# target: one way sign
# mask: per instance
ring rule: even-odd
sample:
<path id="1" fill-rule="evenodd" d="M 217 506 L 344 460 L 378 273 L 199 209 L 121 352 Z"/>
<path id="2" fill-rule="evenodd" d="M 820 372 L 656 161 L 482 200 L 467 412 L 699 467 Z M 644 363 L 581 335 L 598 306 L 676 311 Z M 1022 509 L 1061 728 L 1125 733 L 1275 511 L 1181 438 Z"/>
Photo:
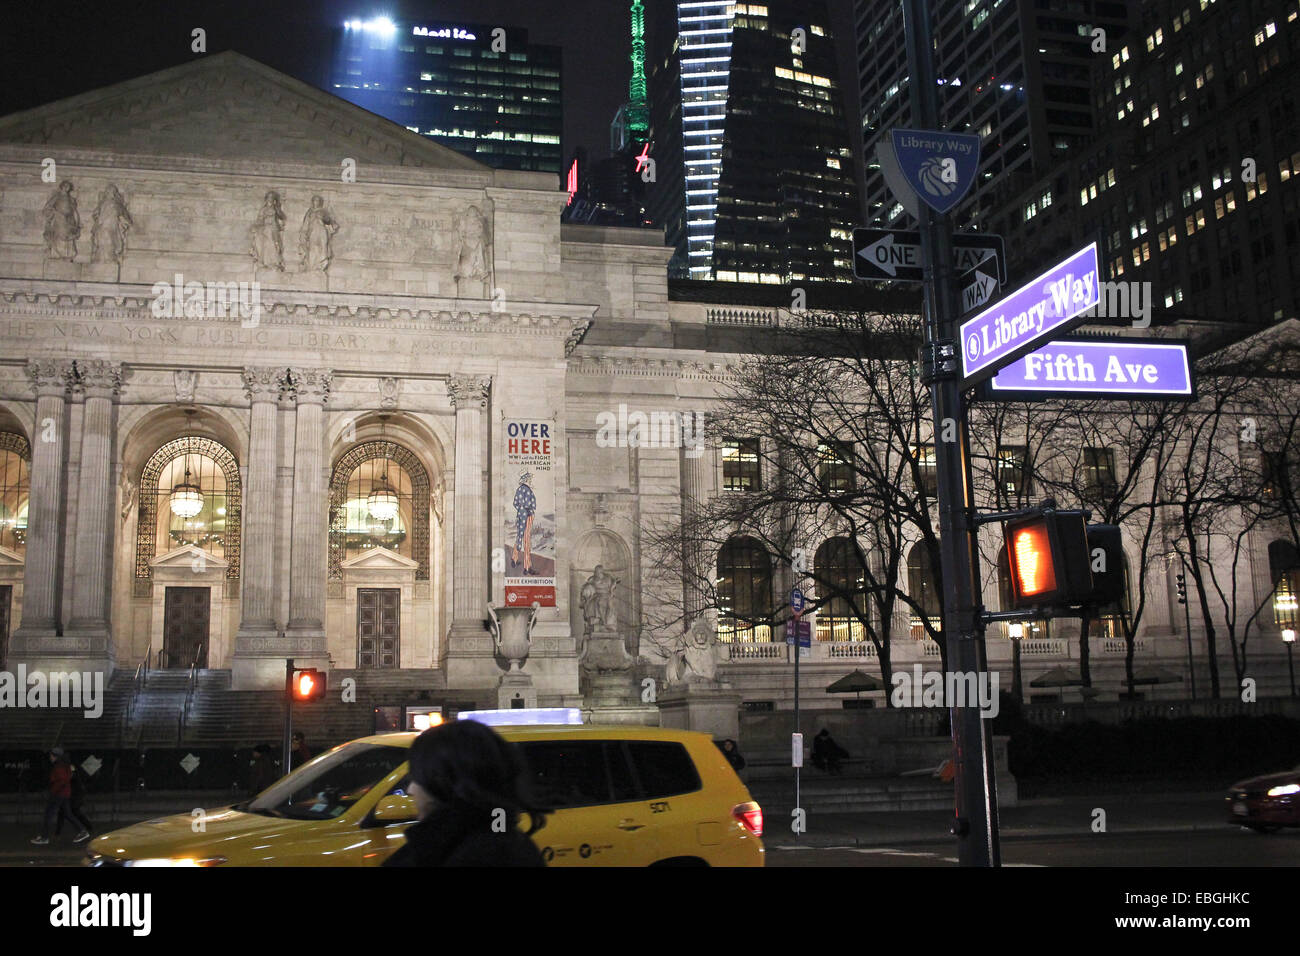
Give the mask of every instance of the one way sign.
<path id="1" fill-rule="evenodd" d="M 963 315 L 989 302 L 999 290 L 1000 286 L 994 270 L 990 264 L 975 269 L 960 278 L 958 283 L 961 287 L 961 307 Z"/>
<path id="2" fill-rule="evenodd" d="M 854 276 L 866 280 L 923 281 L 923 275 L 920 233 L 915 231 L 857 228 L 853 230 Z M 960 275 L 981 265 L 988 265 L 987 272 L 996 271 L 998 282 L 1006 282 L 1005 247 L 1001 236 L 981 233 L 954 233 L 954 266 Z"/>

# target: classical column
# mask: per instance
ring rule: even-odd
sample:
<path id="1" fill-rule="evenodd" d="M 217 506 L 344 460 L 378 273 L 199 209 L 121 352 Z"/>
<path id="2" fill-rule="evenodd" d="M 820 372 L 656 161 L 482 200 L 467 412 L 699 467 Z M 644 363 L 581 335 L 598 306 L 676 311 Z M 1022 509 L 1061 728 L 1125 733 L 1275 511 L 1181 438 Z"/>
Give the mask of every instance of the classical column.
<path id="1" fill-rule="evenodd" d="M 488 599 L 488 495 L 483 476 L 488 453 L 484 438 L 484 417 L 491 391 L 491 376 L 452 376 L 448 384 L 448 392 L 456 412 L 453 561 L 453 630 L 482 634 Z"/>
<path id="2" fill-rule="evenodd" d="M 684 625 L 688 627 L 705 611 L 709 601 L 701 584 L 711 577 L 705 563 L 700 534 L 696 525 L 708 495 L 712 462 L 712 449 L 704 448 L 702 454 L 691 455 L 695 448 L 684 448 L 681 454 L 680 475 L 682 498 L 681 508 L 683 523 L 683 553 Z"/>
<path id="3" fill-rule="evenodd" d="M 291 368 L 288 375 L 296 398 L 293 486 L 293 525 L 290 550 L 290 584 L 289 617 L 285 635 L 296 638 L 320 638 L 320 648 L 299 648 L 304 652 L 324 654 L 324 629 L 328 534 L 328 503 L 323 477 L 324 406 L 328 400 L 332 376 L 330 370 Z"/>
<path id="4" fill-rule="evenodd" d="M 112 482 L 113 430 L 113 405 L 120 390 L 122 365 L 104 360 L 88 360 L 75 362 L 77 385 L 85 394 L 78 489 L 77 554 L 73 578 L 72 616 L 66 633 L 91 641 L 79 649 L 91 656 L 111 656 L 109 589 L 110 580 L 114 490 Z"/>
<path id="5" fill-rule="evenodd" d="M 250 434 L 246 472 L 241 548 L 241 620 L 238 638 L 274 637 L 276 633 L 274 575 L 277 452 L 276 425 L 279 396 L 284 387 L 287 369 L 283 367 L 246 367 L 242 374 L 245 391 L 251 403 Z"/>
<path id="6" fill-rule="evenodd" d="M 72 369 L 69 362 L 49 360 L 31 360 L 26 370 L 37 397 L 36 412 L 31 444 L 30 489 L 25 557 L 22 618 L 20 626 L 13 636 L 13 652 L 17 655 L 29 639 L 47 638 L 55 634 L 59 623 L 59 552 L 62 539 L 62 507 L 65 437 L 67 426 L 67 395 Z"/>

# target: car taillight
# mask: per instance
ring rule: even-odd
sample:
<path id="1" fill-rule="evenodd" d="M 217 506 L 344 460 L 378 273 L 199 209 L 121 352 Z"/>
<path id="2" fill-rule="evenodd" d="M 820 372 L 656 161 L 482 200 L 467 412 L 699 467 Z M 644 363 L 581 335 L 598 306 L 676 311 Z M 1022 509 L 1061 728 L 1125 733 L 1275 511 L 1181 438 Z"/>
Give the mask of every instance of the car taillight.
<path id="1" fill-rule="evenodd" d="M 762 836 L 763 830 L 763 814 L 760 806 L 755 802 L 746 802 L 734 807 L 732 813 L 734 818 L 756 836 Z"/>

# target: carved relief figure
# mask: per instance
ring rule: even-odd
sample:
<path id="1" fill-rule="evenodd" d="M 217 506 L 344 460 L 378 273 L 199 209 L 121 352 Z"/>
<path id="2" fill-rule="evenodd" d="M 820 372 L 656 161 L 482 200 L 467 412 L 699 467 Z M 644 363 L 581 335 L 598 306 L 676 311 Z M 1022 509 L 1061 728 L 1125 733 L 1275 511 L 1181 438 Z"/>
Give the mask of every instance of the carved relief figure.
<path id="1" fill-rule="evenodd" d="M 92 261 L 120 263 L 124 254 L 126 233 L 134 224 L 117 187 L 110 184 L 102 191 L 93 217 L 92 232 Z"/>
<path id="2" fill-rule="evenodd" d="M 379 382 L 379 387 L 381 407 L 387 409 L 397 408 L 400 390 L 400 380 L 395 377 L 380 377 Z"/>
<path id="3" fill-rule="evenodd" d="M 184 369 L 174 370 L 174 383 L 177 403 L 187 403 L 193 401 L 197 379 L 197 374 L 194 370 Z"/>
<path id="4" fill-rule="evenodd" d="M 331 238 L 339 229 L 339 225 L 325 207 L 323 197 L 317 195 L 312 197 L 310 209 L 304 214 L 300 232 L 300 250 L 303 271 L 327 271 L 332 257 Z"/>
<path id="5" fill-rule="evenodd" d="M 282 234 L 285 222 L 285 216 L 282 210 L 280 197 L 276 191 L 268 191 L 255 223 L 250 230 L 250 253 L 258 267 L 283 271 L 283 257 Z"/>
<path id="6" fill-rule="evenodd" d="M 491 290 L 491 267 L 492 253 L 489 223 L 477 206 L 470 206 L 460 218 L 457 228 L 460 242 L 455 275 L 457 296 L 487 298 Z"/>
<path id="7" fill-rule="evenodd" d="M 43 210 L 45 224 L 43 234 L 47 256 L 52 259 L 64 259 L 72 261 L 76 254 L 76 240 L 80 235 L 81 228 L 77 204 L 73 194 L 73 184 L 69 181 L 64 181 L 48 199 Z"/>

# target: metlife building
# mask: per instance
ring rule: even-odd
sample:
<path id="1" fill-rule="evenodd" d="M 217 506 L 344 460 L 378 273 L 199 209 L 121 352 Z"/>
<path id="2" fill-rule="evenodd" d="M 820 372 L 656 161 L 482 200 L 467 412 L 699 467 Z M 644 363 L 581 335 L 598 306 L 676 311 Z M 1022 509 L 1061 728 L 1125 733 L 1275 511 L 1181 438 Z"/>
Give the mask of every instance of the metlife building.
<path id="1" fill-rule="evenodd" d="M 381 17 L 367 20 L 349 19 L 337 28 L 328 87 L 329 92 L 496 169 L 561 172 L 561 48 L 528 43 L 527 30 L 463 23 L 396 21 Z"/>

